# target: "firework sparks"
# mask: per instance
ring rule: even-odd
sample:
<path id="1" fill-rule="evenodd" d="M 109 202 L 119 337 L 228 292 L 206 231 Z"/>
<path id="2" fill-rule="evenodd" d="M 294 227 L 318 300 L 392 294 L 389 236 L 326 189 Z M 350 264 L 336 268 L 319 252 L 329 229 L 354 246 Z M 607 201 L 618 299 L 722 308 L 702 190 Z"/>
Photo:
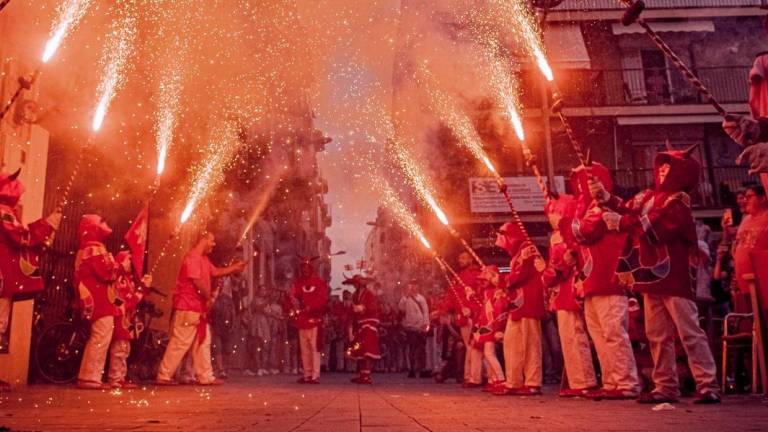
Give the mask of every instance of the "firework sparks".
<path id="1" fill-rule="evenodd" d="M 155 127 L 157 155 L 157 175 L 159 176 L 163 173 L 166 163 L 168 151 L 173 139 L 174 130 L 176 126 L 179 106 L 179 101 L 182 84 L 181 63 L 177 58 L 168 65 L 167 69 L 163 75 L 163 80 L 160 85 L 160 92 L 158 98 L 158 112 Z"/>
<path id="2" fill-rule="evenodd" d="M 211 138 L 204 154 L 204 160 L 201 167 L 195 173 L 185 206 L 180 219 L 181 224 L 186 223 L 199 203 L 214 189 L 223 181 L 224 177 L 223 173 L 239 146 L 239 142 L 236 130 L 231 124 L 225 123 L 212 130 Z"/>
<path id="3" fill-rule="evenodd" d="M 416 238 L 429 249 L 431 249 L 422 230 L 416 221 L 411 212 L 398 196 L 395 190 L 383 179 L 377 182 L 377 188 L 381 193 L 383 203 L 390 211 L 397 222 L 414 237 Z"/>
<path id="4" fill-rule="evenodd" d="M 270 201 L 282 177 L 287 169 L 286 165 L 282 165 L 280 171 L 275 175 L 267 176 L 266 184 L 262 185 L 262 190 L 257 198 L 253 209 L 250 215 L 246 225 L 240 237 L 238 242 L 242 242 L 251 228 L 263 213 Z"/>
<path id="5" fill-rule="evenodd" d="M 499 12 L 508 20 L 512 22 L 517 34 L 522 40 L 527 51 L 534 59 L 539 69 L 546 79 L 550 82 L 554 80 L 553 72 L 546 59 L 544 47 L 535 18 L 524 0 L 492 0 L 491 3 L 495 11 Z"/>
<path id="6" fill-rule="evenodd" d="M 105 116 L 111 102 L 117 92 L 124 84 L 124 77 L 127 61 L 131 54 L 136 34 L 137 20 L 128 6 L 124 6 L 123 15 L 116 23 L 112 31 L 108 36 L 102 60 L 105 65 L 103 76 L 98 88 L 99 101 L 95 111 L 92 126 L 93 131 L 98 131 L 101 127 Z"/>
<path id="7" fill-rule="evenodd" d="M 90 5 L 91 0 L 68 0 L 60 6 L 58 13 L 58 17 L 52 29 L 51 36 L 45 45 L 44 52 L 42 56 L 42 62 L 47 63 L 53 56 L 60 46 L 62 42 L 84 15 Z"/>

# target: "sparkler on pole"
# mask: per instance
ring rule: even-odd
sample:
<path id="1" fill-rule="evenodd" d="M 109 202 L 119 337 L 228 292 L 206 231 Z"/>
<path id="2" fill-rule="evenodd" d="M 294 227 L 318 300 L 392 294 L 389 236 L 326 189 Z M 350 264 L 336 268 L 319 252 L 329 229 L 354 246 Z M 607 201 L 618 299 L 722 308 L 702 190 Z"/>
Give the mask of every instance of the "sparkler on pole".
<path id="1" fill-rule="evenodd" d="M 483 261 L 470 246 L 450 224 L 447 216 L 438 204 L 430 190 L 434 190 L 422 174 L 414 161 L 410 156 L 405 148 L 396 140 L 390 140 L 390 146 L 393 157 L 408 181 L 415 190 L 417 195 L 433 212 L 438 219 L 448 230 L 451 235 L 460 242 L 462 246 L 473 258 L 478 264 L 484 267 L 485 265 Z"/>
<path id="2" fill-rule="evenodd" d="M 90 5 L 92 0 L 68 0 L 59 7 L 59 15 L 51 32 L 51 36 L 47 42 L 42 57 L 42 62 L 46 63 L 51 59 L 58 49 L 63 41 L 66 37 L 82 18 Z"/>
<path id="3" fill-rule="evenodd" d="M 622 4 L 628 8 L 622 16 L 621 21 L 624 26 L 628 26 L 635 22 L 642 27 L 652 41 L 672 62 L 689 82 L 701 95 L 705 101 L 714 107 L 718 114 L 725 118 L 730 115 L 715 98 L 709 90 L 687 66 L 684 62 L 660 36 L 640 16 L 645 7 L 645 3 L 641 0 L 617 0 Z"/>
<path id="4" fill-rule="evenodd" d="M 36 81 L 40 74 L 40 70 L 36 69 L 28 78 L 22 76 L 18 78 L 18 83 L 19 85 L 17 89 L 10 99 L 3 108 L 0 114 L 0 120 L 2 120 L 16 101 L 20 96 L 23 90 L 30 90 L 32 86 Z"/>

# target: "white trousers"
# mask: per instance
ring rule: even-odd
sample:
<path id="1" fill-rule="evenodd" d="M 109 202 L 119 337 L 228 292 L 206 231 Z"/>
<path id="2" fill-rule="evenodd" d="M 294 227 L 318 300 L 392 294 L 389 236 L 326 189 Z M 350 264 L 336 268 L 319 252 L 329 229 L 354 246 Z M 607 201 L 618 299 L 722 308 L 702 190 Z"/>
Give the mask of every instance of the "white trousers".
<path id="1" fill-rule="evenodd" d="M 601 368 L 603 389 L 610 390 L 640 391 L 636 364 L 628 333 L 628 298 L 623 295 L 588 296 L 585 301 L 585 317 L 589 333 L 593 340 Z"/>
<path id="2" fill-rule="evenodd" d="M 504 372 L 496 354 L 496 346 L 495 342 L 485 342 L 483 346 L 483 350 L 482 352 L 487 365 L 488 377 L 489 382 L 505 382 L 505 377 Z"/>
<path id="3" fill-rule="evenodd" d="M 540 319 L 523 318 L 519 320 L 507 320 L 504 336 L 504 355 L 506 375 L 505 387 L 510 388 L 520 388 L 524 386 L 533 387 L 542 387 L 542 359 L 541 326 Z"/>
<path id="4" fill-rule="evenodd" d="M 299 344 L 304 377 L 308 379 L 319 379 L 321 368 L 321 356 L 317 344 L 317 338 L 318 328 L 315 327 L 310 329 L 299 329 Z"/>
<path id="5" fill-rule="evenodd" d="M 690 369 L 696 382 L 698 391 L 718 391 L 716 376 L 716 367 L 705 332 L 699 326 L 697 306 L 693 300 L 680 297 L 644 294 L 644 305 L 646 334 L 649 341 L 654 364 L 654 369 L 652 375 L 655 391 L 670 397 L 678 397 L 680 393 L 678 380 L 675 347 L 675 329 L 676 329 L 686 353 Z"/>
<path id="6" fill-rule="evenodd" d="M 569 384 L 569 388 L 578 390 L 591 388 L 597 385 L 589 339 L 583 315 L 580 311 L 557 310 L 558 330 L 564 358 L 564 363 Z"/>
<path id="7" fill-rule="evenodd" d="M 469 383 L 480 384 L 482 379 L 482 363 L 483 355 L 482 351 L 472 348 L 471 335 L 471 325 L 460 327 L 460 332 L 465 348 L 464 377 L 464 381 Z"/>
<path id="8" fill-rule="evenodd" d="M 114 330 L 114 316 L 105 316 L 92 322 L 90 335 L 85 348 L 77 380 L 91 382 L 102 382 L 107 355 Z"/>
<path id="9" fill-rule="evenodd" d="M 108 375 L 108 379 L 110 384 L 120 383 L 125 381 L 127 373 L 127 360 L 130 354 L 131 349 L 130 340 L 116 340 L 118 339 L 112 341 L 110 348 L 110 365 Z"/>
<path id="10" fill-rule="evenodd" d="M 171 380 L 183 357 L 191 348 L 193 368 L 197 379 L 199 383 L 208 383 L 215 380 L 211 360 L 211 330 L 208 324 L 205 339 L 201 342 L 197 334 L 197 327 L 200 322 L 202 314 L 190 311 L 175 311 L 172 324 L 170 339 L 159 368 L 157 376 L 157 380 Z"/>

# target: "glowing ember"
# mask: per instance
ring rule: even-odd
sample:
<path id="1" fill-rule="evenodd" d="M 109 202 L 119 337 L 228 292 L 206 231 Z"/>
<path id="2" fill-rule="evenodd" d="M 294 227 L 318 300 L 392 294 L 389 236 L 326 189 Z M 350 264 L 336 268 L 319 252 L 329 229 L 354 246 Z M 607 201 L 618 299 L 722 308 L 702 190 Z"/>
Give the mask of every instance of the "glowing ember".
<path id="1" fill-rule="evenodd" d="M 188 220 L 197 204 L 197 200 L 193 200 L 195 199 L 189 201 L 183 211 L 180 219 L 180 223 L 183 224 Z"/>
<path id="2" fill-rule="evenodd" d="M 428 249 L 431 249 L 431 246 L 428 240 L 423 236 L 423 235 L 419 237 L 419 239 L 424 246 Z"/>
<path id="3" fill-rule="evenodd" d="M 53 56 L 60 46 L 63 40 L 68 34 L 77 24 L 83 16 L 91 3 L 91 0 L 68 0 L 59 7 L 58 14 L 58 18 L 53 26 L 50 39 L 47 41 L 42 58 L 42 63 L 47 63 Z"/>
<path id="4" fill-rule="evenodd" d="M 431 195 L 427 194 L 425 198 L 436 215 L 441 222 L 442 223 L 447 226 L 449 223 L 448 219 L 444 212 L 440 208 L 432 197 Z"/>
<path id="5" fill-rule="evenodd" d="M 128 58 L 130 57 L 136 33 L 136 18 L 130 13 L 125 13 L 124 17 L 117 21 L 113 30 L 108 36 L 102 60 L 105 65 L 102 79 L 98 88 L 99 102 L 95 111 L 92 125 L 92 129 L 96 132 L 100 129 L 109 106 L 116 93 L 124 83 L 123 75 L 126 67 Z"/>
<path id="6" fill-rule="evenodd" d="M 510 104 L 507 104 L 508 113 L 514 129 L 517 136 L 520 141 L 525 141 L 525 135 L 522 123 L 522 121 L 518 112 L 514 105 Z"/>

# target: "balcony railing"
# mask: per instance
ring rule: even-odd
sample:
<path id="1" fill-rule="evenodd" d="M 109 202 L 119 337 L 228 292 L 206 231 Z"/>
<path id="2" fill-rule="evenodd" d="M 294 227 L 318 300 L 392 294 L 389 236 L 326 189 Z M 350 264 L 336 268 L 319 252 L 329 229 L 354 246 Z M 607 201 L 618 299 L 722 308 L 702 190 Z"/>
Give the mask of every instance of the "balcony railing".
<path id="1" fill-rule="evenodd" d="M 759 179 L 753 175 L 749 175 L 746 167 L 738 166 L 722 166 L 724 167 L 703 168 L 698 188 L 691 194 L 692 204 L 694 208 L 716 208 L 734 204 L 727 202 L 732 194 L 741 189 L 748 183 L 758 183 Z M 614 170 L 615 192 L 621 196 L 627 198 L 631 197 L 638 192 L 653 185 L 653 169 L 648 169 Z"/>
<path id="2" fill-rule="evenodd" d="M 700 96 L 676 68 L 646 68 L 644 69 L 602 69 L 562 70 L 558 71 L 558 81 L 566 106 L 575 107 L 646 105 L 670 105 L 699 104 L 704 102 Z M 748 98 L 748 79 L 749 66 L 734 66 L 730 67 L 712 67 L 698 68 L 694 71 L 700 79 L 709 89 L 717 100 L 722 103 L 745 103 Z M 540 93 L 533 87 L 539 84 L 536 75 L 524 74 L 525 88 L 532 89 L 523 93 L 523 103 L 527 106 L 534 107 L 541 106 Z"/>
<path id="3" fill-rule="evenodd" d="M 671 9 L 694 8 L 732 8 L 755 7 L 760 7 L 765 0 L 644 0 L 646 5 L 646 9 Z M 557 11 L 610 10 L 624 9 L 624 6 L 617 0 L 565 0 L 562 4 L 552 10 Z"/>

